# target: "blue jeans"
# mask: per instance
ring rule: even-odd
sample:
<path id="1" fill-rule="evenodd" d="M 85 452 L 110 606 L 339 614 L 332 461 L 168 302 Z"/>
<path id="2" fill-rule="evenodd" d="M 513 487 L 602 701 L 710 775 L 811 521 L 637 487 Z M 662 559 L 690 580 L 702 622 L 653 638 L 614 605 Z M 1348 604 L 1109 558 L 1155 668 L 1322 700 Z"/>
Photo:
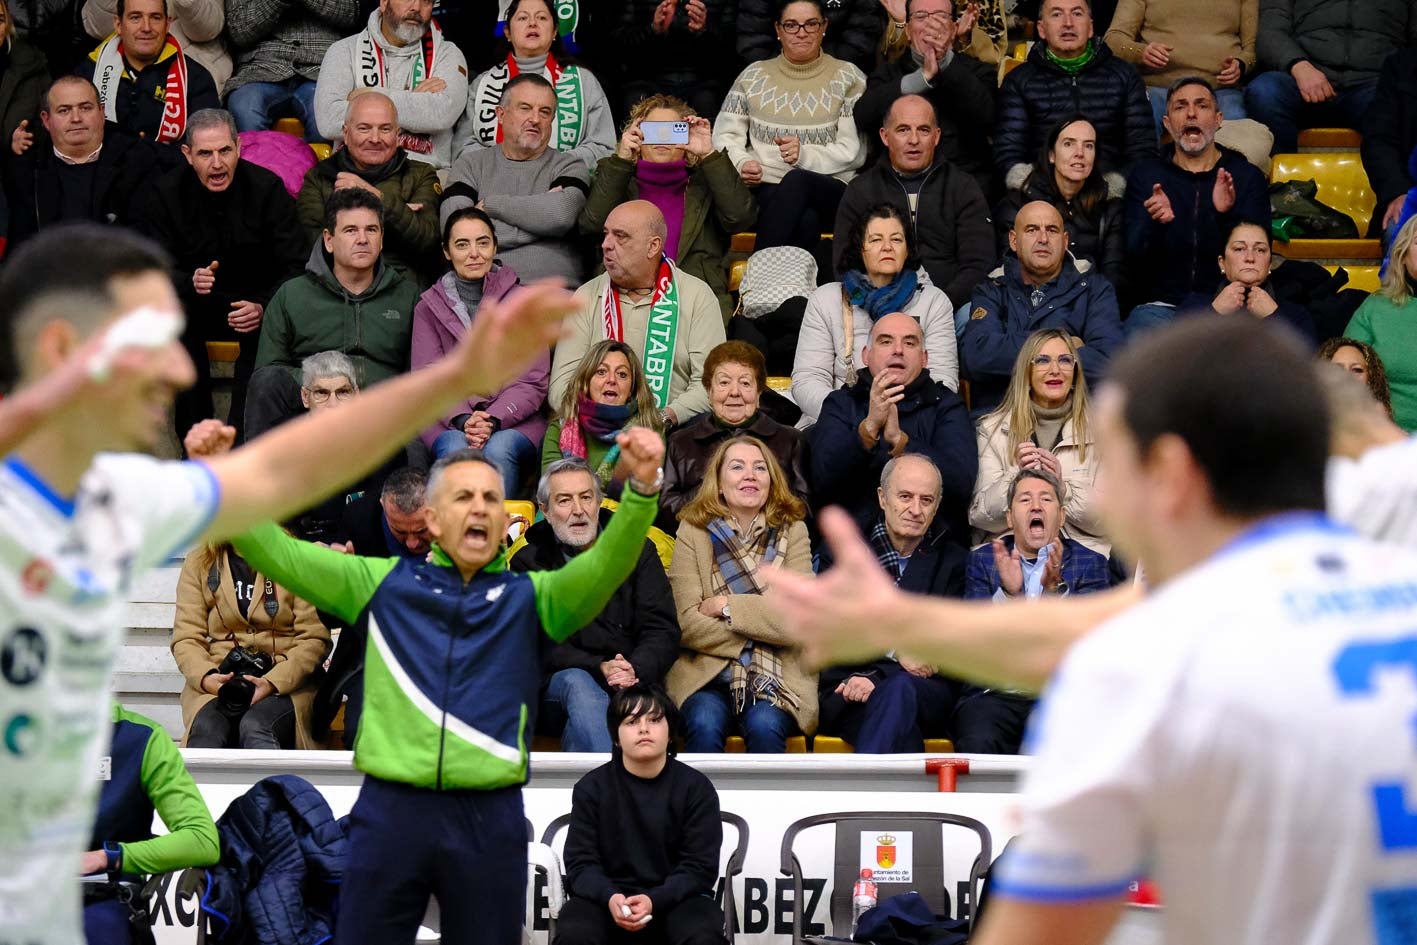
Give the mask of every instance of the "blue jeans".
<path id="1" fill-rule="evenodd" d="M 236 122 L 239 131 L 270 130 L 276 118 L 287 113 L 300 120 L 305 125 L 307 142 L 324 142 L 317 128 L 314 105 L 316 83 L 298 76 L 281 83 L 254 82 L 243 85 L 231 92 L 226 103 Z"/>
<path id="2" fill-rule="evenodd" d="M 1258 75 L 1249 85 L 1245 94 L 1245 103 L 1251 117 L 1268 126 L 1274 136 L 1273 153 L 1288 153 L 1296 151 L 1298 133 L 1301 128 L 1328 126 L 1348 128 L 1361 127 L 1362 120 L 1375 95 L 1377 78 L 1339 91 L 1335 97 L 1325 102 L 1313 104 L 1303 102 L 1295 79 L 1286 72 L 1269 71 Z"/>
<path id="3" fill-rule="evenodd" d="M 1245 107 L 1245 94 L 1243 89 L 1226 87 L 1215 89 L 1217 105 L 1225 120 L 1239 120 L 1249 117 Z M 1159 86 L 1147 86 L 1147 94 L 1153 111 L 1158 141 L 1165 132 L 1162 122 L 1165 113 L 1168 88 Z"/>
<path id="4" fill-rule="evenodd" d="M 1159 302 L 1153 302 L 1135 306 L 1128 315 L 1123 325 L 1125 336 L 1129 340 L 1153 329 L 1164 327 L 1174 321 L 1177 310 L 1174 306 Z"/>
<path id="5" fill-rule="evenodd" d="M 569 752 L 589 752 L 609 754 L 613 747 L 607 724 L 607 714 L 610 702 L 609 695 L 588 671 L 576 668 L 557 671 L 550 679 L 546 695 L 546 703 L 554 716 L 566 718 L 561 738 L 561 750 Z"/>
<path id="6" fill-rule="evenodd" d="M 525 472 L 535 465 L 539 466 L 540 458 L 538 445 L 533 443 L 523 434 L 514 430 L 499 430 L 490 437 L 482 449 L 483 454 L 501 473 L 504 484 L 504 493 L 507 499 L 517 498 L 520 493 Z M 461 430 L 448 430 L 438 435 L 434 443 L 435 461 L 455 451 L 467 448 L 467 438 Z"/>
<path id="7" fill-rule="evenodd" d="M 797 727 L 795 721 L 789 713 L 765 701 L 755 702 L 748 706 L 742 717 L 735 720 L 731 694 L 725 684 L 714 682 L 686 698 L 681 708 L 685 729 L 685 751 L 690 752 L 715 753 L 722 752 L 732 729 L 740 729 L 749 753 L 785 753 L 787 736 Z"/>
<path id="8" fill-rule="evenodd" d="M 934 676 L 921 678 L 901 670 L 879 682 L 867 700 L 858 738 L 854 745 L 856 752 L 863 754 L 886 753 L 911 753 L 923 750 L 923 738 L 930 734 L 944 732 L 959 695 L 960 684 L 948 677 Z"/>

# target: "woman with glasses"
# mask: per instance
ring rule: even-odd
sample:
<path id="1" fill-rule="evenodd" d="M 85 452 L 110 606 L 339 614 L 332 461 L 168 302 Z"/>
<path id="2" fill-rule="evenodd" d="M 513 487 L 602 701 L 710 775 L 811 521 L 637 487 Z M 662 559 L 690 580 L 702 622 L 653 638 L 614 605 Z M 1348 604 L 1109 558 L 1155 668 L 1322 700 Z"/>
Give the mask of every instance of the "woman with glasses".
<path id="1" fill-rule="evenodd" d="M 868 71 L 874 66 L 887 17 L 883 15 L 881 0 L 830 0 L 831 20 L 823 29 L 823 48 L 830 55 Z M 754 62 L 769 59 L 778 54 L 780 47 L 773 28 L 780 20 L 778 0 L 738 0 L 736 20 L 736 43 L 739 61 Z"/>
<path id="2" fill-rule="evenodd" d="M 1104 556 L 1110 554 L 1110 541 L 1104 537 L 1093 499 L 1094 483 L 1098 464 L 1090 422 L 1086 382 L 1074 339 L 1062 329 L 1045 329 L 1030 334 L 1017 357 L 1008 390 L 1000 406 L 981 420 L 978 429 L 979 466 L 969 518 L 981 541 L 994 539 L 1006 532 L 1005 517 L 1009 484 L 1022 469 L 1041 469 L 1051 474 L 1065 485 L 1066 535 Z"/>
<path id="3" fill-rule="evenodd" d="M 776 57 L 748 65 L 731 88 L 713 129 L 714 146 L 725 151 L 745 183 L 756 188 L 759 210 L 756 249 L 788 245 L 817 250 L 821 232 L 832 230 L 837 208 L 846 186 L 864 160 L 865 150 L 853 117 L 854 105 L 865 90 L 865 76 L 857 66 L 822 52 L 827 20 L 821 0 L 789 0 L 779 3 L 775 32 L 782 51 Z"/>
<path id="4" fill-rule="evenodd" d="M 451 214 L 443 227 L 443 251 L 452 268 L 420 297 L 413 314 L 411 363 L 414 370 L 443 358 L 468 330 L 483 298 L 499 300 L 520 283 L 516 272 L 496 261 L 497 239 L 494 224 L 483 210 L 465 207 Z M 545 353 L 523 375 L 492 395 L 466 400 L 421 436 L 438 458 L 468 447 L 482 450 L 502 474 L 506 498 L 517 498 L 528 475 L 536 466 L 547 425 L 546 406 L 550 356 Z"/>

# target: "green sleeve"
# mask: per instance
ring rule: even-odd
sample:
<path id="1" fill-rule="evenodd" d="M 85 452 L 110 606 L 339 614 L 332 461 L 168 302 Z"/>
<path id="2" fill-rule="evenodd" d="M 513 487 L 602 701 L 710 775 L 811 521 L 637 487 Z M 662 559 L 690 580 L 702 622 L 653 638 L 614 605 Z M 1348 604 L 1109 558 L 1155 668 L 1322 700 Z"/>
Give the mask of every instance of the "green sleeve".
<path id="1" fill-rule="evenodd" d="M 216 863 L 220 856 L 217 828 L 209 811 L 173 740 L 160 728 L 154 728 L 145 749 L 140 780 L 169 833 L 143 841 L 120 844 L 124 873 L 159 874 L 190 867 L 208 866 Z"/>
<path id="2" fill-rule="evenodd" d="M 610 523 L 589 551 L 575 557 L 564 567 L 554 571 L 535 571 L 528 573 L 535 587 L 536 605 L 545 633 L 558 642 L 565 640 L 597 616 L 636 567 L 651 525 L 658 511 L 658 496 L 641 496 L 628 486 L 623 491 L 621 502 Z"/>
<path id="3" fill-rule="evenodd" d="M 374 558 L 345 554 L 294 538 L 274 523 L 265 523 L 232 540 L 233 547 L 254 569 L 315 606 L 348 622 L 353 622 L 365 608 L 379 585 L 399 562 L 397 558 Z"/>

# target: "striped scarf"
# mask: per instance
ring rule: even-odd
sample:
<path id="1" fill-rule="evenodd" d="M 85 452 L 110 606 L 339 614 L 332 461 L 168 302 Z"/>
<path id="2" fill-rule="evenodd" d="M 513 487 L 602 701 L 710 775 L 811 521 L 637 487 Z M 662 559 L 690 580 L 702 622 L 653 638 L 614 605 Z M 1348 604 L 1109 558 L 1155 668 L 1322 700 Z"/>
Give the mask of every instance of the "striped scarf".
<path id="1" fill-rule="evenodd" d="M 756 519 L 745 541 L 739 537 L 735 523 L 731 519 L 721 518 L 708 523 L 707 529 L 714 555 L 713 595 L 760 594 L 764 591 L 758 577 L 760 568 L 781 567 L 785 560 L 787 533 L 786 529 L 770 528 Z M 729 664 L 729 687 L 736 713 L 742 714 L 750 702 L 765 701 L 786 712 L 800 706 L 800 698 L 785 685 L 782 659 L 776 646 L 749 640 L 738 659 Z"/>

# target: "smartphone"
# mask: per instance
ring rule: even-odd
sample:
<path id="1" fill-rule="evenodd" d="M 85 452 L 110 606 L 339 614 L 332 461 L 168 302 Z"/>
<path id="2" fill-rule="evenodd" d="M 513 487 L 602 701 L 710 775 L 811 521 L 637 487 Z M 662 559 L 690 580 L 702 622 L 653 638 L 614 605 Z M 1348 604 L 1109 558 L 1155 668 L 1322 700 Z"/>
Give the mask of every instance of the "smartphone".
<path id="1" fill-rule="evenodd" d="M 689 139 L 689 125 L 687 121 L 641 121 L 640 126 L 644 145 L 672 145 L 687 146 Z"/>

